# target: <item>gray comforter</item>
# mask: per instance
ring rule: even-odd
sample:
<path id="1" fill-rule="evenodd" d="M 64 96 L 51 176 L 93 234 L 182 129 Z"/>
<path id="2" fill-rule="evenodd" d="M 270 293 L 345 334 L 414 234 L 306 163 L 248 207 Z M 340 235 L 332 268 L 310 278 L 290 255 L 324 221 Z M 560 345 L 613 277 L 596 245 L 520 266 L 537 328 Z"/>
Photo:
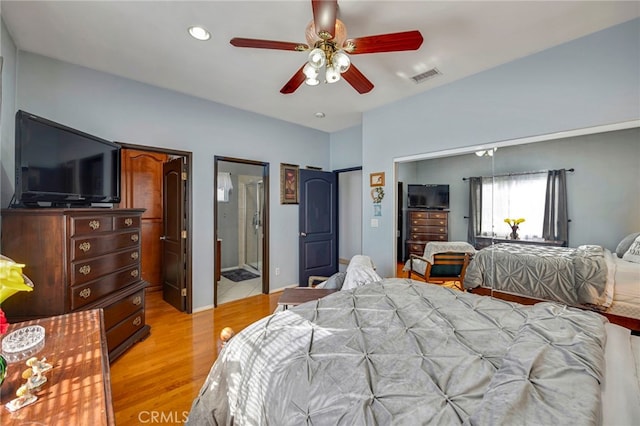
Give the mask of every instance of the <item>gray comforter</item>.
<path id="1" fill-rule="evenodd" d="M 389 279 L 332 295 L 270 316 L 247 327 L 229 342 L 212 368 L 198 396 L 193 402 L 187 425 L 290 425 L 313 424 L 317 425 L 520 424 L 553 424 L 592 425 L 600 422 L 600 382 L 603 370 L 604 320 L 599 315 L 549 303 L 525 306 L 404 279 Z"/>
<path id="2" fill-rule="evenodd" d="M 606 300 L 605 292 L 607 276 L 607 269 L 603 247 L 592 245 L 581 246 L 577 248 L 553 247 L 506 243 L 502 243 L 487 247 L 477 252 L 467 269 L 464 282 L 464 288 L 469 289 L 481 286 L 516 294 L 528 296 L 540 299 L 556 301 L 575 306 L 582 305 L 603 305 Z"/>

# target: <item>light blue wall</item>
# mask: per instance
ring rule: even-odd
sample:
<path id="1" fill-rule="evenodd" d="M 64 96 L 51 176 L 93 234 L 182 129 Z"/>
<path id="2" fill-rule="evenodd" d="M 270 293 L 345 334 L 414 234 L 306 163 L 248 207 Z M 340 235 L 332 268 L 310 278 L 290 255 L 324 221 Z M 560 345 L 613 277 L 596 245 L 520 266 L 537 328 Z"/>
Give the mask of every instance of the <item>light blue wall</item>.
<path id="1" fill-rule="evenodd" d="M 353 127 L 337 132 L 330 134 L 330 158 L 331 170 L 338 170 L 362 166 L 362 126 L 353 126 Z"/>
<path id="2" fill-rule="evenodd" d="M 640 119 L 640 18 L 506 64 L 400 102 L 363 113 L 363 174 L 382 171 L 392 176 L 394 158 L 486 143 L 509 140 Z M 382 276 L 393 276 L 395 272 L 393 250 L 395 238 L 393 197 L 387 197 L 383 203 L 383 215 L 380 219 L 378 228 L 370 228 L 369 223 L 371 216 L 368 208 L 363 210 L 363 249 L 374 259 Z M 394 191 L 393 179 L 388 177 L 385 190 L 389 195 Z M 363 201 L 366 205 L 369 195 L 363 190 Z"/>
<path id="3" fill-rule="evenodd" d="M 16 74 L 15 70 L 16 64 L 16 49 L 13 40 L 6 30 L 4 23 L 0 18 L 0 54 L 3 58 L 2 77 L 2 93 L 0 117 L 0 138 L 2 142 L 0 145 L 0 159 L 2 166 L 0 169 L 0 206 L 6 207 L 13 193 L 14 183 L 14 166 L 15 160 L 14 156 L 13 141 L 15 130 L 15 94 Z"/>
<path id="4" fill-rule="evenodd" d="M 272 176 L 270 183 L 271 204 L 270 230 L 271 291 L 297 283 L 297 227 L 298 219 L 296 206 L 279 204 L 279 186 L 278 171 L 280 162 L 304 165 L 313 164 L 325 168 L 329 168 L 329 134 L 321 132 L 122 78 L 25 52 L 19 52 L 18 57 L 16 109 L 21 109 L 100 137 L 120 142 L 188 151 L 193 152 L 192 176 L 193 190 L 193 309 L 211 305 L 213 300 L 213 205 L 214 201 L 213 174 L 215 155 L 270 162 Z M 3 152 L 13 156 L 13 138 L 2 140 Z M 12 165 L 2 157 L 3 172 L 13 180 Z M 274 276 L 275 267 L 280 267 L 280 276 Z"/>

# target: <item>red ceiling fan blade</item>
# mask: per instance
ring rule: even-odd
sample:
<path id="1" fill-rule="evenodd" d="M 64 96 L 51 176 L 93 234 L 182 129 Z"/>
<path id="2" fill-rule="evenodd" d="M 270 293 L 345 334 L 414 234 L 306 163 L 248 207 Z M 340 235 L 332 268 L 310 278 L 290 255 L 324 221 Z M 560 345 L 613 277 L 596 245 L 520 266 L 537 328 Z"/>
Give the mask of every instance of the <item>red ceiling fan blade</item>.
<path id="1" fill-rule="evenodd" d="M 296 91 L 305 80 L 306 78 L 303 72 L 304 64 L 292 77 L 282 88 L 280 91 L 283 94 L 290 94 Z"/>
<path id="2" fill-rule="evenodd" d="M 335 29 L 337 10 L 337 0 L 312 0 L 312 4 L 315 30 L 317 35 L 324 39 L 331 39 L 335 34 Z M 325 33 L 329 36 L 320 36 L 321 33 Z"/>
<path id="3" fill-rule="evenodd" d="M 342 74 L 342 77 L 357 91 L 361 94 L 364 94 L 370 92 L 374 86 L 352 63 L 348 70 Z"/>
<path id="4" fill-rule="evenodd" d="M 421 45 L 423 41 L 423 37 L 418 30 L 369 36 L 345 40 L 347 41 L 344 43 L 345 51 L 351 55 L 359 54 L 375 53 L 414 50 L 417 50 Z"/>
<path id="5" fill-rule="evenodd" d="M 280 50 L 303 51 L 309 48 L 306 44 L 300 43 L 277 41 L 257 39 L 241 38 L 234 38 L 229 41 L 233 46 L 238 47 L 252 48 L 271 49 Z"/>

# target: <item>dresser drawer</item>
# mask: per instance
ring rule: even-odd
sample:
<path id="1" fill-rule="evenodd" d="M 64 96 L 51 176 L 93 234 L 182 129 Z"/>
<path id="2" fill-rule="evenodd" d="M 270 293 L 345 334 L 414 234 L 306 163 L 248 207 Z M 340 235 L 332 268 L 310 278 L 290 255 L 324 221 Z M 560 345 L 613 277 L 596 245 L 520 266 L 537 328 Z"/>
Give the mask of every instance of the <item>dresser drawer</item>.
<path id="1" fill-rule="evenodd" d="M 139 229 L 141 225 L 141 220 L 139 216 L 116 216 L 114 219 L 114 229 L 118 230 L 129 229 Z"/>
<path id="2" fill-rule="evenodd" d="M 70 217 L 70 236 L 88 234 L 93 234 L 111 231 L 113 230 L 113 219 L 111 215 L 107 216 L 85 217 Z"/>
<path id="3" fill-rule="evenodd" d="M 76 310 L 86 305 L 95 301 L 108 294 L 125 287 L 139 280 L 140 280 L 140 268 L 136 265 L 125 270 L 107 275 L 97 280 L 71 287 L 71 310 Z"/>
<path id="4" fill-rule="evenodd" d="M 122 343 L 145 325 L 145 318 L 144 309 L 141 308 L 111 328 L 106 331 L 107 343 L 108 351 L 111 351 Z"/>
<path id="5" fill-rule="evenodd" d="M 411 219 L 409 223 L 410 226 L 447 226 L 447 219 Z"/>
<path id="6" fill-rule="evenodd" d="M 409 254 L 414 254 L 419 256 L 423 256 L 424 254 L 424 250 L 426 243 L 412 242 L 411 243 L 407 243 L 407 250 Z"/>
<path id="7" fill-rule="evenodd" d="M 105 326 L 105 330 L 109 330 L 122 321 L 144 306 L 144 290 L 140 290 L 117 302 L 103 309 L 104 320 Z"/>
<path id="8" fill-rule="evenodd" d="M 82 261 L 76 261 L 71 263 L 71 276 L 70 283 L 72 286 L 94 280 L 114 271 L 130 266 L 139 266 L 140 251 L 138 247 L 134 249 L 128 250 Z"/>
<path id="9" fill-rule="evenodd" d="M 131 247 L 136 247 L 139 245 L 140 235 L 138 230 L 128 232 L 91 236 L 87 236 L 75 237 L 71 239 L 72 247 L 71 260 L 76 260 L 89 258 Z"/>
<path id="10" fill-rule="evenodd" d="M 448 230 L 447 227 L 439 226 L 411 226 L 409 229 L 410 235 L 409 240 L 421 240 L 424 238 L 414 238 L 413 235 L 430 234 L 447 234 Z"/>
<path id="11" fill-rule="evenodd" d="M 409 220 L 416 219 L 447 219 L 448 212 L 420 211 L 410 211 L 409 214 Z"/>

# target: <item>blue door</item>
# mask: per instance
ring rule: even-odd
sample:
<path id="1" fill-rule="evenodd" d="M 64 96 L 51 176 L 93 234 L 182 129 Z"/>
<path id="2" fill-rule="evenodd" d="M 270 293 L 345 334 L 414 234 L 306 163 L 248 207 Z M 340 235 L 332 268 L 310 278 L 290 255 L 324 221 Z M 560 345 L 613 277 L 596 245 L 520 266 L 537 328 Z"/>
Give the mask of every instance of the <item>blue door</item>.
<path id="1" fill-rule="evenodd" d="M 338 271 L 337 228 L 337 181 L 335 173 L 313 170 L 301 169 L 299 178 L 299 286 L 308 286 L 308 276 L 329 276 Z"/>

